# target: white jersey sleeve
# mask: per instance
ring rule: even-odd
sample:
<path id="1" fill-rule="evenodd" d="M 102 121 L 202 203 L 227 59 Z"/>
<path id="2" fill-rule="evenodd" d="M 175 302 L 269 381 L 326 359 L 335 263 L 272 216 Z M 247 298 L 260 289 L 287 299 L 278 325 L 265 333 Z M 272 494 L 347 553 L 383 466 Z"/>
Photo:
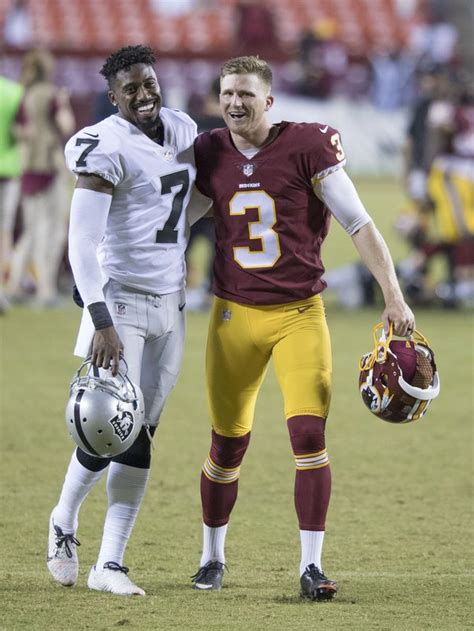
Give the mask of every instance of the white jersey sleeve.
<path id="1" fill-rule="evenodd" d="M 77 175 L 84 174 L 94 174 L 99 176 L 116 186 L 122 181 L 124 175 L 123 170 L 123 164 L 120 159 L 120 140 L 113 128 L 109 125 L 99 123 L 93 126 L 84 128 L 75 134 L 67 143 L 65 149 L 66 164 L 70 171 Z"/>

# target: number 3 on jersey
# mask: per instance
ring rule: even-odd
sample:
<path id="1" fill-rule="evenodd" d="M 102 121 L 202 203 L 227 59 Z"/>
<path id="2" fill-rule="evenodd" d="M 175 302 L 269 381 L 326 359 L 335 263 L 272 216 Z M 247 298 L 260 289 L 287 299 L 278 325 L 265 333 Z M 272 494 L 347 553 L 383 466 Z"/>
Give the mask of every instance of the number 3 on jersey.
<path id="1" fill-rule="evenodd" d="M 281 256 L 280 244 L 278 234 L 272 229 L 276 222 L 276 213 L 274 199 L 263 190 L 237 192 L 229 202 L 230 215 L 245 215 L 248 209 L 257 209 L 259 220 L 248 224 L 249 239 L 253 240 L 259 239 L 261 243 L 261 250 L 252 250 L 248 247 L 241 246 L 233 248 L 234 259 L 243 269 L 256 268 L 268 268 L 273 266 Z"/>

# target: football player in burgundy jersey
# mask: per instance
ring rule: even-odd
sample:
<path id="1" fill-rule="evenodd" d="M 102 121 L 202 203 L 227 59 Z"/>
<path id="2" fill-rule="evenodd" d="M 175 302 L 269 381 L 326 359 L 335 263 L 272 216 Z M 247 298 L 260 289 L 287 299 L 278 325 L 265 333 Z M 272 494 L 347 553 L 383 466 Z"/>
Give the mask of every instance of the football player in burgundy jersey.
<path id="1" fill-rule="evenodd" d="M 321 294 L 325 286 L 320 248 L 328 232 L 331 214 L 345 227 L 361 257 L 381 286 L 385 302 L 383 320 L 387 329 L 391 322 L 397 335 L 406 336 L 415 326 L 414 316 L 402 295 L 387 246 L 364 208 L 353 185 L 344 170 L 345 158 L 339 132 L 328 125 L 282 122 L 273 126 L 266 116 L 273 103 L 271 92 L 272 73 L 267 63 L 255 56 L 230 59 L 222 68 L 220 103 L 227 128 L 203 133 L 195 141 L 197 188 L 213 202 L 216 234 L 216 253 L 214 271 L 214 301 L 210 320 L 206 361 L 208 396 L 212 425 L 212 444 L 201 474 L 204 543 L 200 566 L 192 581 L 196 589 L 220 590 L 225 561 L 224 546 L 229 517 L 237 497 L 240 466 L 249 443 L 257 395 L 271 356 L 283 395 L 285 415 L 296 466 L 295 505 L 300 529 L 301 551 L 300 578 L 302 596 L 314 600 L 333 598 L 338 586 L 323 574 L 321 555 L 331 484 L 330 464 L 325 442 L 325 426 L 331 394 L 331 345 Z"/>

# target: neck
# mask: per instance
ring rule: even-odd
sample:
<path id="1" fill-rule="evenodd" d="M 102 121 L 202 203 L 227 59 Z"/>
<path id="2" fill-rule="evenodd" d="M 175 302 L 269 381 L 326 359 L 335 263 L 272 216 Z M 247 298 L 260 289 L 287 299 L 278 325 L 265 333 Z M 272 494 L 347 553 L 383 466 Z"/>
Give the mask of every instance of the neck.
<path id="1" fill-rule="evenodd" d="M 234 144 L 237 149 L 242 150 L 255 148 L 260 149 L 274 140 L 278 132 L 278 127 L 269 124 L 264 127 L 248 135 L 242 135 L 230 132 Z"/>
<path id="2" fill-rule="evenodd" d="M 117 112 L 117 115 L 123 118 L 133 125 L 135 125 L 140 131 L 146 135 L 152 140 L 162 145 L 164 141 L 164 131 L 162 122 L 159 116 L 153 123 L 146 127 L 137 125 L 135 122 L 126 117 L 121 114 L 121 112 Z"/>
<path id="3" fill-rule="evenodd" d="M 152 126 L 145 128 L 141 128 L 141 131 L 146 135 L 152 140 L 162 145 L 164 140 L 164 135 L 163 126 L 161 121 L 162 120 L 158 118 Z"/>

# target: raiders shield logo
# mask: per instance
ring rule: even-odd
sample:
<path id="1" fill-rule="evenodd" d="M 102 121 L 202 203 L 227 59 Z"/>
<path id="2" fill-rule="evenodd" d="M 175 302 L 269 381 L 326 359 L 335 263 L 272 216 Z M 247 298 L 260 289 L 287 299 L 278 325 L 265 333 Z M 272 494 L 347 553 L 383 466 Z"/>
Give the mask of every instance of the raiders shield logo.
<path id="1" fill-rule="evenodd" d="M 248 177 L 249 177 L 253 174 L 254 170 L 254 166 L 250 163 L 243 165 L 242 170 L 244 175 Z"/>
<path id="2" fill-rule="evenodd" d="M 124 412 L 121 418 L 117 416 L 110 420 L 109 421 L 113 428 L 115 434 L 117 435 L 121 442 L 124 442 L 131 432 L 133 428 L 134 422 L 132 415 L 128 412 Z"/>

